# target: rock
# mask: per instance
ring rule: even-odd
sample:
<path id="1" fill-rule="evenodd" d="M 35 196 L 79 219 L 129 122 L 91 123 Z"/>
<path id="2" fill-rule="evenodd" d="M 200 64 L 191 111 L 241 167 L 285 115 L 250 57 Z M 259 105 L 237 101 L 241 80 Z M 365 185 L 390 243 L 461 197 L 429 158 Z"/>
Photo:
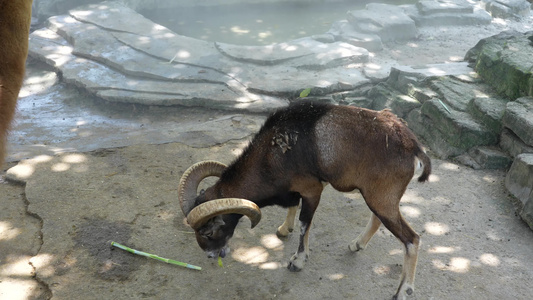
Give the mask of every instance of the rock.
<path id="1" fill-rule="evenodd" d="M 462 112 L 466 111 L 469 104 L 476 96 L 473 89 L 471 84 L 461 82 L 461 81 L 448 77 L 442 77 L 437 79 L 431 80 L 430 86 L 439 96 L 439 98 L 452 108 Z"/>
<path id="2" fill-rule="evenodd" d="M 366 97 L 346 97 L 338 104 L 360 107 L 365 108 L 372 109 L 373 102 L 372 99 L 370 99 Z"/>
<path id="3" fill-rule="evenodd" d="M 355 89 L 349 91 L 337 93 L 332 95 L 335 102 L 344 105 L 349 105 L 366 108 L 370 109 L 372 108 L 373 100 L 367 97 L 369 90 L 374 87 L 371 83 L 366 85 L 362 85 Z"/>
<path id="4" fill-rule="evenodd" d="M 469 14 L 473 12 L 473 7 L 466 1 L 441 0 L 436 1 L 419 1 L 416 5 L 420 14 L 425 15 L 429 15 L 441 13 Z"/>
<path id="5" fill-rule="evenodd" d="M 481 0 L 480 3 L 481 7 L 488 11 L 492 17 L 499 18 L 506 18 L 527 17 L 529 14 L 531 5 L 528 1 L 524 0 Z"/>
<path id="6" fill-rule="evenodd" d="M 317 41 L 324 43 L 331 43 L 335 42 L 335 37 L 333 34 L 327 33 L 323 33 L 325 34 L 316 34 L 311 36 L 311 38 Z"/>
<path id="7" fill-rule="evenodd" d="M 483 25 L 490 24 L 492 18 L 486 11 L 480 8 L 474 7 L 468 1 L 462 0 L 439 0 L 437 1 L 421 1 L 416 4 L 416 6 L 406 6 L 405 13 L 415 21 L 416 25 L 420 27 L 427 26 L 467 25 Z"/>
<path id="8" fill-rule="evenodd" d="M 533 147 L 533 97 L 524 97 L 511 102 L 507 103 L 506 111 L 503 117 L 503 124 L 512 131 L 526 144 Z"/>
<path id="9" fill-rule="evenodd" d="M 394 5 L 375 3 L 368 3 L 365 10 L 348 11 L 347 15 L 347 19 L 356 31 L 369 34 L 374 34 L 379 36 L 383 42 L 394 40 L 407 40 L 415 38 L 417 35 L 417 29 L 413 20 L 406 15 L 401 7 Z"/>
<path id="10" fill-rule="evenodd" d="M 500 150 L 495 147 L 477 147 L 472 149 L 468 152 L 470 156 L 474 159 L 481 168 L 486 169 L 506 169 L 512 164 L 512 159 L 506 154 Z"/>
<path id="11" fill-rule="evenodd" d="M 441 134 L 440 137 L 435 138 L 443 139 L 452 146 L 462 150 L 464 152 L 473 147 L 484 145 L 492 145 L 497 142 L 498 136 L 489 130 L 482 124 L 473 119 L 468 113 L 463 112 L 452 109 L 446 109 L 438 99 L 432 99 L 423 103 L 421 108 L 421 112 L 432 120 Z"/>
<path id="12" fill-rule="evenodd" d="M 366 49 L 342 42 L 326 43 L 322 43 L 310 38 L 303 38 L 289 42 L 265 46 L 244 46 L 219 43 L 215 43 L 218 50 L 223 54 L 239 62 L 251 63 L 261 65 L 272 65 L 284 63 L 288 66 L 292 66 L 297 67 L 314 70 L 335 67 L 352 63 L 360 63 L 368 61 L 369 52 Z"/>
<path id="13" fill-rule="evenodd" d="M 396 90 L 384 83 L 380 83 L 370 90 L 367 97 L 374 100 L 371 108 L 375 110 L 381 110 L 387 108 L 392 109 L 390 110 L 401 118 L 406 118 L 410 111 L 421 106 L 421 103 L 415 99 Z"/>
<path id="14" fill-rule="evenodd" d="M 446 158 L 452 156 L 456 156 L 464 153 L 465 150 L 452 145 L 443 138 L 442 135 L 435 122 L 427 116 L 421 113 L 421 109 L 414 109 L 408 114 L 407 119 L 408 126 L 415 134 L 423 139 L 425 144 L 429 148 L 440 157 Z"/>
<path id="15" fill-rule="evenodd" d="M 520 154 L 515 159 L 505 179 L 505 185 L 509 192 L 520 201 L 522 205 L 522 209 L 519 209 L 520 215 L 533 230 L 533 158 L 533 154 Z"/>
<path id="16" fill-rule="evenodd" d="M 387 80 L 388 84 L 408 95 L 416 99 L 420 102 L 425 102 L 425 101 L 438 96 L 439 95 L 428 86 L 428 82 L 436 77 L 449 76 L 467 76 L 465 77 L 473 76 L 474 72 L 472 68 L 470 68 L 466 62 L 459 62 L 457 63 L 433 64 L 414 66 L 402 66 L 392 67 L 391 70 L 390 75 Z"/>
<path id="17" fill-rule="evenodd" d="M 515 159 L 506 177 L 505 181 L 505 185 L 509 192 L 518 199 L 524 204 L 528 201 L 530 196 L 533 189 L 533 154 L 519 154 Z"/>
<path id="18" fill-rule="evenodd" d="M 159 59 L 140 51 L 136 50 L 128 45 L 121 42 L 108 31 L 104 30 L 99 27 L 80 22 L 69 16 L 58 16 L 50 18 L 47 22 L 48 28 L 53 30 L 66 39 L 70 44 L 74 45 L 72 54 L 86 58 L 103 64 L 117 70 L 126 75 L 137 76 L 153 79 L 166 80 L 176 80 L 194 82 L 214 82 L 236 87 L 240 85 L 244 88 L 240 83 L 230 76 L 212 69 L 207 66 L 186 64 L 172 63 Z"/>
<path id="19" fill-rule="evenodd" d="M 37 0 L 33 2 L 32 15 L 36 16 L 41 22 L 54 15 L 59 15 L 67 13 L 71 9 L 77 7 L 81 5 L 85 5 L 91 3 L 97 3 L 102 1 L 100 0 Z"/>
<path id="20" fill-rule="evenodd" d="M 528 200 L 520 212 L 520 215 L 522 219 L 526 222 L 531 229 L 533 229 L 533 195 L 530 195 L 529 199 Z"/>
<path id="21" fill-rule="evenodd" d="M 504 128 L 501 133 L 500 138 L 500 142 L 499 144 L 502 149 L 507 152 L 513 157 L 515 157 L 523 153 L 533 153 L 533 146 L 529 146 L 527 145 L 509 129 Z"/>
<path id="22" fill-rule="evenodd" d="M 254 110 L 260 112 L 273 110 L 288 105 L 287 101 L 272 97 L 255 95 L 248 92 L 244 89 L 234 88 L 225 84 L 224 80 L 208 83 L 213 87 L 208 89 L 198 87 L 206 84 L 207 80 L 202 80 L 198 77 L 194 80 L 177 81 L 163 80 L 153 80 L 154 76 L 142 77 L 130 77 L 95 61 L 82 58 L 73 55 L 73 49 L 66 40 L 55 33 L 45 28 L 32 33 L 29 52 L 31 56 L 42 59 L 49 64 L 61 70 L 63 81 L 87 90 L 92 93 L 106 100 L 114 102 L 126 102 L 147 105 L 160 105 L 209 106 L 227 110 Z M 41 39 L 44 35 L 48 39 Z M 155 62 L 153 69 L 157 69 Z M 203 73 L 197 75 L 204 77 Z"/>
<path id="23" fill-rule="evenodd" d="M 362 72 L 360 66 L 368 60 L 368 50 L 341 41 L 324 43 L 312 38 L 305 38 L 269 46 L 248 47 L 202 41 L 177 34 L 160 25 L 155 24 L 133 10 L 117 2 L 103 2 L 97 5 L 88 5 L 74 9 L 67 15 L 50 18 L 46 27 L 32 33 L 30 41 L 30 55 L 51 65 L 63 74 L 63 80 L 86 90 L 108 101 L 137 103 L 147 105 L 173 105 L 196 106 L 230 110 L 245 110 L 257 112 L 266 112 L 288 105 L 288 100 L 277 97 L 294 98 L 302 88 L 312 88 L 314 96 L 324 97 L 328 94 L 354 89 L 371 81 Z"/>
<path id="24" fill-rule="evenodd" d="M 502 94 L 512 99 L 524 96 L 533 95 L 533 81 L 532 77 L 533 63 L 533 57 L 531 54 L 533 47 L 530 40 L 533 36 L 533 32 L 521 33 L 514 31 L 505 31 L 497 35 L 481 40 L 471 49 L 466 54 L 465 59 L 473 63 L 475 69 L 485 81 Z"/>
<path id="25" fill-rule="evenodd" d="M 490 97 L 486 95 L 484 96 L 478 96 L 471 101 L 468 107 L 469 112 L 478 120 L 479 120 L 490 130 L 496 134 L 500 133 L 502 129 L 502 119 L 506 108 L 507 100 L 500 98 Z"/>
<path id="26" fill-rule="evenodd" d="M 355 46 L 364 48 L 372 52 L 379 51 L 383 49 L 383 45 L 381 39 L 377 34 L 367 33 L 363 33 L 356 30 L 353 25 L 346 20 L 341 20 L 333 23 L 331 29 L 327 32 L 333 36 L 334 36 L 335 40 L 342 41 L 350 44 Z"/>
<path id="27" fill-rule="evenodd" d="M 465 154 L 462 154 L 453 158 L 453 161 L 472 168 L 472 169 L 477 170 L 483 169 L 483 167 L 479 165 L 479 163 L 467 153 L 463 153 Z"/>
<path id="28" fill-rule="evenodd" d="M 258 68 L 257 71 L 251 72 L 252 79 L 247 84 L 249 92 L 284 97 L 298 97 L 302 89 L 308 88 L 312 88 L 311 95 L 321 95 L 350 90 L 366 85 L 371 82 L 358 69 L 348 68 L 331 68 L 318 72 L 303 72 L 296 68 L 279 66 L 279 67 Z"/>

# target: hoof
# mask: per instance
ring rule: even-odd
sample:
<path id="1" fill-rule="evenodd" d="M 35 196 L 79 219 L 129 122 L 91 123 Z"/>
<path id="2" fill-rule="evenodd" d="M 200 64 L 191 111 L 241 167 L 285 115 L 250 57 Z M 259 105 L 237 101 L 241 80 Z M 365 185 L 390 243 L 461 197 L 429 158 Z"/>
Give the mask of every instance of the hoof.
<path id="1" fill-rule="evenodd" d="M 413 294 L 414 293 L 414 289 L 412 287 L 408 287 L 405 289 L 405 293 L 403 293 L 400 291 L 395 295 L 391 298 L 394 300 L 404 300 L 406 299 L 406 295 L 405 294 L 409 295 L 409 296 Z"/>
<path id="2" fill-rule="evenodd" d="M 358 242 L 354 242 L 349 244 L 349 250 L 353 252 L 358 252 L 356 251 L 364 250 L 364 247 L 360 246 Z"/>
<path id="3" fill-rule="evenodd" d="M 276 232 L 277 237 L 281 239 L 282 238 L 286 238 L 293 230 L 292 228 L 286 229 L 284 229 L 281 227 L 280 226 Z"/>
<path id="4" fill-rule="evenodd" d="M 290 270 L 288 271 L 294 272 L 298 272 L 302 270 L 302 268 L 296 266 L 293 262 L 289 262 L 288 266 L 286 267 Z"/>
<path id="5" fill-rule="evenodd" d="M 305 264 L 308 259 L 308 255 L 303 253 L 299 254 L 296 254 L 292 256 L 287 267 L 291 272 L 298 272 L 302 270 L 305 265 Z"/>

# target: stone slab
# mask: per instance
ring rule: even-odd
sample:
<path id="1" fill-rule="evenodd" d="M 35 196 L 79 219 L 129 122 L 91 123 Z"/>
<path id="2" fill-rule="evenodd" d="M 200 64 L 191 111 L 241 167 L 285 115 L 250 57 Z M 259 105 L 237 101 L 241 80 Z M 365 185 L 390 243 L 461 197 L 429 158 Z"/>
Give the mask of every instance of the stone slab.
<path id="1" fill-rule="evenodd" d="M 311 88 L 311 95 L 324 95 L 330 93 L 339 92 L 353 89 L 370 83 L 370 79 L 366 78 L 361 71 L 355 68 L 349 68 L 343 67 L 326 69 L 321 71 L 313 71 L 312 76 L 309 76 L 309 72 L 303 72 L 296 68 L 285 67 L 279 66 L 280 67 L 260 68 L 261 72 L 251 72 L 254 76 L 253 80 L 247 83 L 248 91 L 255 93 L 287 97 L 298 97 L 302 89 Z M 276 81 L 271 79 L 276 77 Z"/>
<path id="2" fill-rule="evenodd" d="M 488 129 L 492 131 L 497 134 L 501 133 L 502 127 L 502 119 L 506 108 L 507 100 L 502 98 L 485 96 L 487 97 L 477 97 L 472 101 L 470 103 L 469 107 L 469 111 L 475 118 L 479 120 L 488 127 Z"/>
<path id="3" fill-rule="evenodd" d="M 292 66 L 296 66 L 308 69 L 320 69 L 352 63 L 365 62 L 368 58 L 368 51 L 363 48 L 354 46 L 350 44 L 341 42 L 327 43 L 323 43 L 310 38 L 303 38 L 293 41 L 265 46 L 244 46 L 221 43 L 215 43 L 218 50 L 223 54 L 237 61 L 262 65 L 273 65 L 283 63 Z"/>
<path id="4" fill-rule="evenodd" d="M 368 3 L 365 10 L 348 11 L 347 15 L 347 19 L 357 31 L 370 34 L 375 34 L 379 36 L 383 42 L 394 40 L 407 40 L 415 38 L 417 34 L 417 29 L 413 20 L 404 13 L 404 9 L 395 5 L 376 3 Z"/>
<path id="5" fill-rule="evenodd" d="M 498 18 L 505 18 L 527 17 L 530 12 L 531 5 L 528 1 L 524 0 L 481 0 L 480 3 L 481 7 L 488 11 L 493 17 Z"/>
<path id="6" fill-rule="evenodd" d="M 483 9 L 475 7 L 471 13 L 460 13 L 446 12 L 427 14 L 423 14 L 416 8 L 407 7 L 405 12 L 409 17 L 413 19 L 417 27 L 438 26 L 456 26 L 460 25 L 465 26 L 486 25 L 491 24 L 492 18 L 488 12 Z"/>
<path id="7" fill-rule="evenodd" d="M 506 154 L 499 149 L 495 147 L 477 147 L 469 151 L 469 155 L 478 163 L 481 168 L 486 169 L 506 169 L 512 164 L 512 159 Z"/>
<path id="8" fill-rule="evenodd" d="M 438 129 L 435 122 L 429 117 L 422 113 L 420 109 L 413 109 L 408 115 L 406 119 L 409 127 L 415 134 L 423 139 L 425 145 L 431 149 L 436 155 L 442 158 L 454 157 L 465 153 L 465 149 L 457 147 L 449 143 L 446 139 L 442 137 L 442 133 Z"/>
<path id="9" fill-rule="evenodd" d="M 527 145 L 509 129 L 503 128 L 500 136 L 500 140 L 499 144 L 501 148 L 508 153 L 513 157 L 515 157 L 523 153 L 533 153 L 533 146 L 529 146 Z"/>
<path id="10" fill-rule="evenodd" d="M 210 66 L 193 66 L 189 64 L 182 64 L 159 59 L 137 50 L 119 41 L 108 31 L 94 25 L 81 22 L 69 16 L 62 15 L 50 18 L 47 22 L 49 29 L 53 30 L 66 39 L 73 47 L 73 55 L 80 56 L 101 63 L 119 71 L 125 75 L 138 76 L 150 79 L 186 81 L 195 82 L 206 82 L 226 84 L 234 86 L 241 85 L 237 81 L 232 82 L 234 79 L 227 75 L 212 69 Z"/>
<path id="11" fill-rule="evenodd" d="M 423 0 L 416 3 L 416 7 L 422 15 L 429 15 L 443 13 L 464 14 L 468 14 L 473 13 L 473 8 L 471 4 L 466 1 L 448 0 L 427 1 Z"/>
<path id="12" fill-rule="evenodd" d="M 520 154 L 515 158 L 511 167 L 506 177 L 505 181 L 505 185 L 508 191 L 515 197 L 520 200 L 524 206 L 529 200 L 531 196 L 533 189 L 533 154 Z"/>
<path id="13" fill-rule="evenodd" d="M 371 108 L 375 110 L 381 110 L 387 108 L 392 109 L 390 110 L 401 118 L 406 118 L 410 111 L 421 106 L 421 103 L 415 99 L 396 90 L 392 88 L 388 85 L 384 83 L 380 83 L 372 88 L 368 93 L 367 97 L 373 100 Z"/>
<path id="14" fill-rule="evenodd" d="M 309 47 L 309 49 L 312 53 L 308 55 L 300 57 L 287 61 L 286 65 L 307 70 L 320 70 L 337 67 L 346 66 L 353 64 L 357 64 L 366 63 L 369 59 L 369 53 L 367 49 L 355 46 L 349 43 L 339 41 L 332 43 L 322 43 Z"/>
<path id="15" fill-rule="evenodd" d="M 467 111 L 468 106 L 470 102 L 474 100 L 476 96 L 472 85 L 449 77 L 443 77 L 432 80 L 429 85 L 439 96 L 439 98 L 452 108 L 457 110 L 463 112 Z"/>
<path id="16" fill-rule="evenodd" d="M 155 35 L 163 36 L 176 34 L 165 27 L 154 23 L 134 10 L 124 5 L 118 1 L 104 1 L 96 4 L 91 4 L 83 6 L 70 10 L 69 14 L 76 19 L 82 22 L 96 25 L 96 26 L 110 30 L 123 32 L 127 32 L 142 36 Z"/>
<path id="17" fill-rule="evenodd" d="M 503 117 L 503 124 L 508 128 L 514 132 L 524 143 L 530 146 L 533 146 L 533 97 L 523 97 L 508 103 L 507 104 L 505 113 Z"/>
<path id="18" fill-rule="evenodd" d="M 159 105 L 212 106 L 220 109 L 233 110 L 270 111 L 288 105 L 288 101 L 272 97 L 255 95 L 242 89 L 229 87 L 222 81 L 218 83 L 195 82 L 187 81 L 181 82 L 163 81 L 139 77 L 130 77 L 92 60 L 86 59 L 73 55 L 73 50 L 63 38 L 47 29 L 42 29 L 31 34 L 30 55 L 40 57 L 60 70 L 64 81 L 84 89 L 106 100 L 114 102 L 126 102 L 147 105 Z M 47 39 L 42 39 L 43 34 Z"/>
<path id="19" fill-rule="evenodd" d="M 416 99 L 420 102 L 424 102 L 432 98 L 438 97 L 438 94 L 430 88 L 429 83 L 431 79 L 445 76 L 449 76 L 453 78 L 469 78 L 475 75 L 475 73 L 472 68 L 470 68 L 466 62 L 458 62 L 456 63 L 430 64 L 426 65 L 410 66 L 396 66 L 391 68 L 390 75 L 387 79 L 387 83 L 405 94 L 410 96 Z"/>
<path id="20" fill-rule="evenodd" d="M 383 45 L 380 37 L 376 34 L 363 33 L 356 30 L 352 24 L 346 20 L 341 20 L 333 23 L 328 33 L 334 36 L 335 40 L 342 41 L 350 44 L 355 46 L 364 48 L 372 52 L 379 51 L 383 49 Z"/>
<path id="21" fill-rule="evenodd" d="M 394 73 L 398 73 L 402 76 L 414 76 L 421 79 L 446 76 L 452 76 L 471 75 L 475 72 L 468 64 L 468 62 L 456 62 L 452 63 L 443 63 L 422 65 L 404 66 L 396 66 L 391 69 L 391 75 Z"/>
<path id="22" fill-rule="evenodd" d="M 435 138 L 440 138 L 444 139 L 451 145 L 465 151 L 475 146 L 492 145 L 498 141 L 498 135 L 493 133 L 484 126 L 476 121 L 467 113 L 448 108 L 447 110 L 438 99 L 432 99 L 425 102 L 420 109 L 422 113 L 432 119 L 442 136 Z"/>
<path id="23" fill-rule="evenodd" d="M 533 194 L 530 194 L 530 196 L 528 200 L 520 212 L 520 216 L 528 225 L 532 230 L 533 228 Z"/>

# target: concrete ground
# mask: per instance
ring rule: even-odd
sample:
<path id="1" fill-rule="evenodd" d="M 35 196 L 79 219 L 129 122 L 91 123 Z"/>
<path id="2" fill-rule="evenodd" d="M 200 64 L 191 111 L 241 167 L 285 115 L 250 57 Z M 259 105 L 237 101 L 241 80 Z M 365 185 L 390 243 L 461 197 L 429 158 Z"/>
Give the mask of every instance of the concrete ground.
<path id="1" fill-rule="evenodd" d="M 293 235 L 283 242 L 274 235 L 275 229 L 283 220 L 284 210 L 277 208 L 263 209 L 264 218 L 256 229 L 250 230 L 248 221 L 243 220 L 230 244 L 233 251 L 224 261 L 224 268 L 206 258 L 197 245 L 190 229 L 185 226 L 177 201 L 176 188 L 180 175 L 189 165 L 200 160 L 213 159 L 228 163 L 239 153 L 250 135 L 258 130 L 265 116 L 193 109 L 145 107 L 130 105 L 110 105 L 59 82 L 55 74 L 43 66 L 30 61 L 25 85 L 21 93 L 16 123 L 10 139 L 8 162 L 2 169 L 2 175 L 12 166 L 11 174 L 25 184 L 0 181 L 0 191 L 3 207 L 0 213 L 0 299 L 190 299 L 292 299 L 299 297 L 314 299 L 382 299 L 390 297 L 396 290 L 402 262 L 401 244 L 382 228 L 365 251 L 352 255 L 346 245 L 365 227 L 369 212 L 358 194 L 343 195 L 328 189 L 318 210 L 311 233 L 311 259 L 301 273 L 290 273 L 284 267 L 297 246 L 297 237 Z M 530 299 L 533 291 L 529 282 L 533 276 L 533 234 L 514 212 L 513 201 L 503 187 L 504 171 L 476 171 L 450 162 L 434 159 L 434 172 L 428 184 L 412 183 L 403 200 L 402 212 L 422 238 L 415 293 L 410 299 Z M 460 59 L 480 39 L 510 27 L 531 30 L 531 23 L 522 24 L 501 20 L 487 27 L 469 29 L 472 35 L 461 34 L 465 28 L 445 28 L 423 31 L 419 41 L 391 45 L 379 55 L 396 58 L 400 64 L 435 63 Z M 202 271 L 189 270 L 136 256 L 108 246 L 111 240 L 166 257 L 202 266 Z"/>

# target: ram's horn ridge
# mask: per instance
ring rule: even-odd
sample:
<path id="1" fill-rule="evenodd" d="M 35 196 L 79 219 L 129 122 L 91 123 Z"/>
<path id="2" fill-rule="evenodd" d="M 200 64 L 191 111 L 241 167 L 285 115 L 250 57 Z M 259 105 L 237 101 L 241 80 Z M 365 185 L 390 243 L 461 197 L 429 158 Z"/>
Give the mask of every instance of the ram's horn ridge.
<path id="1" fill-rule="evenodd" d="M 196 230 L 203 226 L 211 219 L 222 214 L 238 214 L 247 216 L 251 221 L 251 227 L 254 228 L 259 222 L 261 218 L 261 212 L 258 206 L 249 200 L 237 198 L 225 198 L 208 201 L 197 206 L 188 214 L 187 219 L 188 222 L 191 227 Z"/>
<path id="2" fill-rule="evenodd" d="M 194 206 L 194 202 L 197 195 L 197 190 L 199 185 L 202 180 L 210 176 L 215 176 L 219 177 L 227 166 L 226 165 L 216 161 L 211 161 L 209 160 L 196 163 L 187 169 L 182 176 L 178 188 L 178 197 L 183 214 L 187 216 Z"/>

